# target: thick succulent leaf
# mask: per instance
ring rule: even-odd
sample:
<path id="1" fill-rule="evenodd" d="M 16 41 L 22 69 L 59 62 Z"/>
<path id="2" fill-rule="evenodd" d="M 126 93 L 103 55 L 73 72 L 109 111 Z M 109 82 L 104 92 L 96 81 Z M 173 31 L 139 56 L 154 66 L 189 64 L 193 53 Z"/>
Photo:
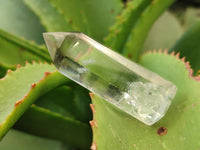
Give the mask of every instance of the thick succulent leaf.
<path id="1" fill-rule="evenodd" d="M 122 52 L 124 44 L 125 44 L 132 29 L 137 23 L 141 15 L 146 8 L 152 1 L 153 0 L 134 0 L 134 1 L 127 3 L 127 6 L 124 10 L 121 15 L 117 17 L 116 22 L 111 28 L 110 30 L 110 34 L 105 38 L 105 44 L 107 45 L 114 50 L 120 52 Z"/>
<path id="2" fill-rule="evenodd" d="M 157 73 L 167 79 L 173 82 L 178 88 L 177 93 L 166 115 L 158 122 L 152 126 L 148 126 L 133 118 L 128 115 L 102 99 L 95 95 L 92 96 L 93 102 L 92 109 L 93 107 L 94 118 L 91 124 L 93 131 L 94 135 L 92 148 L 103 149 L 119 149 L 117 150 L 126 149 L 137 149 L 141 150 L 146 149 L 156 150 L 165 149 L 175 150 L 179 149 L 183 150 L 194 149 L 198 149 L 200 146 L 200 135 L 198 132 L 200 124 L 199 114 L 200 106 L 200 91 L 199 93 L 200 85 L 200 81 L 196 81 L 200 79 L 200 77 L 196 78 L 192 77 L 188 67 L 189 67 L 188 63 L 184 64 L 183 60 L 178 59 L 178 56 L 170 55 L 163 53 L 154 53 L 148 53 L 141 57 L 140 63 L 147 68 Z"/>
<path id="3" fill-rule="evenodd" d="M 150 31 L 146 39 L 142 49 L 143 49 L 143 51 L 153 50 L 156 49 L 156 50 L 163 49 L 168 49 L 172 47 L 178 39 L 182 36 L 183 32 L 183 29 L 177 18 L 173 16 L 173 14 L 167 11 L 163 14 L 163 15 L 159 17 L 159 19 L 155 22 Z"/>
<path id="4" fill-rule="evenodd" d="M 35 16 L 33 12 L 30 11 L 28 7 L 24 4 L 22 0 L 0 0 L 0 24 L 0 28 L 5 30 L 11 33 L 13 33 L 19 36 L 24 37 L 29 40 L 33 40 L 40 44 L 41 43 L 43 43 L 43 39 L 41 35 L 41 33 L 45 31 L 45 30 L 41 24 L 40 25 L 39 19 Z"/>
<path id="5" fill-rule="evenodd" d="M 37 106 L 47 109 L 55 113 L 57 113 L 63 116 L 73 118 L 75 119 L 76 118 L 74 114 L 75 110 L 74 98 L 74 94 L 71 88 L 65 85 L 54 89 L 50 91 L 44 95 L 40 97 L 37 100 L 34 104 Z"/>
<path id="6" fill-rule="evenodd" d="M 137 22 L 137 23 L 132 30 L 124 47 L 123 51 L 124 55 L 128 57 L 133 60 L 137 60 L 139 56 L 146 38 L 152 26 L 159 16 L 176 0 L 169 0 L 165 1 L 161 0 L 154 0 L 143 12 Z"/>
<path id="7" fill-rule="evenodd" d="M 105 40 L 106 40 L 106 45 L 110 46 L 113 49 L 125 54 L 125 56 L 129 57 L 130 59 L 137 60 L 137 59 L 139 55 L 146 38 L 153 24 L 160 15 L 175 1 L 171 0 L 163 2 L 162 0 L 153 0 L 155 1 L 149 0 L 144 1 L 142 0 L 136 0 L 131 2 L 129 2 L 127 7 L 123 12 L 117 19 L 116 24 L 111 28 L 111 32 Z"/>
<path id="8" fill-rule="evenodd" d="M 100 0 L 102 1 L 96 0 L 72 0 L 74 1 L 68 0 L 50 0 L 51 3 L 58 9 L 59 9 L 62 14 L 64 14 L 65 18 L 70 21 L 75 30 L 83 32 L 90 36 L 99 41 L 102 41 L 103 37 L 107 35 L 108 29 L 114 21 L 115 16 L 119 13 L 122 7 L 121 1 L 119 0 L 108 0 L 110 1 L 104 0 Z"/>
<path id="9" fill-rule="evenodd" d="M 88 123 L 86 124 L 68 117 L 65 117 L 57 113 L 52 112 L 46 109 L 33 105 L 19 120 L 15 125 L 15 128 L 25 131 L 29 133 L 44 137 L 60 140 L 66 143 L 82 149 L 88 149 L 91 143 L 92 137 L 92 132 L 90 127 Z"/>
<path id="10" fill-rule="evenodd" d="M 50 32 L 55 31 L 72 31 L 73 29 L 70 24 L 72 22 L 65 20 L 65 19 L 64 15 L 59 12 L 52 4 L 47 1 L 49 0 L 36 0 L 38 1 L 32 0 L 24 0 L 27 5 L 31 8 L 40 19 L 42 23 L 46 29 L 46 30 Z"/>
<path id="11" fill-rule="evenodd" d="M 25 61 L 33 61 L 31 60 L 40 61 L 46 61 L 51 62 L 51 60 L 49 55 L 46 50 L 40 47 L 33 43 L 31 43 L 25 40 L 15 36 L 2 30 L 0 30 L 0 63 L 4 64 L 6 66 L 10 66 L 20 64 L 25 64 Z"/>
<path id="12" fill-rule="evenodd" d="M 92 113 L 90 108 L 91 98 L 90 99 L 88 92 L 89 94 L 89 91 L 82 87 L 77 85 L 77 86 L 74 87 L 74 95 L 75 93 L 74 101 L 76 108 L 74 115 L 75 114 L 77 118 L 77 119 L 82 121 L 85 122 L 89 123 L 90 120 L 92 120 Z"/>
<path id="13" fill-rule="evenodd" d="M 2 79 L 0 81 L 0 116 L 0 140 L 19 118 L 29 107 L 36 99 L 42 95 L 58 86 L 68 82 L 68 79 L 56 71 L 55 67 L 51 65 L 47 64 L 28 64 L 24 67 L 19 68 L 15 71 L 8 71 L 7 75 Z M 52 73 L 49 72 L 54 72 Z"/>
<path id="14" fill-rule="evenodd" d="M 180 52 L 180 57 L 181 57 L 185 56 L 187 61 L 189 61 L 195 73 L 199 70 L 200 70 L 200 36 L 200 21 L 198 21 L 190 28 L 186 32 L 178 41 L 171 49 L 171 51 Z"/>
<path id="15" fill-rule="evenodd" d="M 65 86 L 59 87 L 50 91 L 44 95 L 39 98 L 35 103 L 36 106 L 42 107 L 51 111 L 57 113 L 61 114 L 63 116 L 68 117 L 87 123 L 92 119 L 92 114 L 89 106 L 90 102 L 90 98 L 87 90 L 76 85 L 77 86 L 70 86 L 72 87 Z"/>
<path id="16" fill-rule="evenodd" d="M 0 143 L 0 149 L 3 150 L 41 150 L 39 149 L 46 150 L 56 150 L 54 149 L 63 150 L 71 150 L 65 147 L 64 147 L 62 143 L 54 140 L 45 139 L 45 138 L 38 137 L 31 135 L 15 130 L 10 130 L 8 133 Z"/>

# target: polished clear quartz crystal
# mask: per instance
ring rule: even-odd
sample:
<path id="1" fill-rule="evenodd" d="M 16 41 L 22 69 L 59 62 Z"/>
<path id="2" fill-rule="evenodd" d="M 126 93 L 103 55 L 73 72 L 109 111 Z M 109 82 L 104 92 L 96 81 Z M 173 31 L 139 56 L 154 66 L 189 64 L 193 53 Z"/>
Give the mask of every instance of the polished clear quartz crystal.
<path id="1" fill-rule="evenodd" d="M 105 47 L 82 33 L 64 32 L 56 32 L 54 33 L 44 33 L 44 38 L 50 54 L 57 69 L 63 74 L 74 81 L 98 95 L 125 112 L 148 125 L 152 125 L 164 116 L 176 92 L 176 86 L 170 82 L 164 79 L 156 74 L 133 62 L 125 58 L 113 51 Z"/>

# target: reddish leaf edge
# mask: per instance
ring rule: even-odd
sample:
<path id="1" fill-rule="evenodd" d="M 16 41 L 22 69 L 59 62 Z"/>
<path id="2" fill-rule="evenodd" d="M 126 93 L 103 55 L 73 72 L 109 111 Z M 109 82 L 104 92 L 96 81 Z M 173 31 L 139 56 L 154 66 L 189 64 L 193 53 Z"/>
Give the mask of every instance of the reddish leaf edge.
<path id="1" fill-rule="evenodd" d="M 36 83 L 32 83 L 30 86 L 30 90 L 24 96 L 21 100 L 17 100 L 13 105 L 13 109 L 12 111 L 7 117 L 0 125 L 0 141 L 5 136 L 8 131 L 14 124 L 19 118 L 20 117 L 14 117 L 14 119 L 12 114 L 15 113 L 19 115 L 20 116 L 27 110 L 19 111 L 22 106 L 23 108 L 23 105 L 27 105 L 25 103 L 30 106 L 31 106 L 34 101 L 35 99 L 36 101 L 38 94 L 35 98 L 34 93 L 35 92 L 37 92 L 41 90 L 41 89 L 45 89 L 43 92 L 40 93 L 39 96 L 51 90 L 51 88 L 46 89 L 43 87 L 45 87 L 45 84 L 46 80 L 52 80 L 54 77 L 59 75 L 59 79 L 57 80 L 61 80 L 55 85 L 57 87 L 66 84 L 68 81 L 69 80 L 62 75 L 55 69 L 55 71 L 51 72 L 47 71 L 45 72 L 43 77 Z M 26 61 L 25 66 L 20 66 L 22 65 L 18 64 L 16 70 L 12 71 L 11 69 L 8 69 L 6 74 L 5 77 L 1 78 L 0 80 L 6 80 L 6 78 L 14 72 L 18 71 L 21 68 L 23 68 L 27 66 L 28 65 L 32 65 L 36 64 L 36 62 L 34 61 L 31 62 L 33 63 L 29 63 L 28 61 Z M 47 64 L 47 62 L 42 62 L 38 61 L 37 64 Z M 32 99 L 28 101 L 27 99 Z M 54 65 L 52 64 L 51 64 L 49 65 Z M 53 88 L 55 88 L 54 86 Z"/>
<path id="2" fill-rule="evenodd" d="M 37 61 L 39 62 L 37 62 L 33 60 L 34 61 L 28 62 L 30 61 L 25 61 L 25 65 L 18 64 L 16 65 L 12 65 L 12 69 L 8 69 L 7 72 L 3 78 L 0 78 L 0 80 L 5 80 L 7 76 L 8 75 L 13 72 L 14 72 L 23 67 L 26 67 L 28 65 L 33 65 L 37 63 L 37 64 L 50 64 L 45 61 L 46 62 Z M 51 64 L 49 65 L 53 65 L 53 63 L 49 63 Z"/>
<path id="3" fill-rule="evenodd" d="M 177 53 L 174 51 L 173 50 L 170 54 L 168 50 L 168 49 L 161 50 L 163 49 L 161 49 L 157 50 L 153 49 L 155 50 L 150 50 L 144 53 L 140 56 L 140 60 L 142 56 L 148 54 L 156 53 L 159 54 L 157 53 L 165 54 L 170 56 L 170 55 L 175 57 L 179 60 L 181 60 L 184 64 L 186 68 L 188 71 L 189 78 L 191 78 L 195 80 L 196 81 L 200 82 L 200 74 L 197 74 L 195 77 L 193 74 L 193 70 L 191 66 L 189 61 L 186 61 L 185 55 L 184 57 L 180 57 L 180 52 L 177 52 Z M 200 70 L 198 71 L 199 73 L 200 71 Z"/>

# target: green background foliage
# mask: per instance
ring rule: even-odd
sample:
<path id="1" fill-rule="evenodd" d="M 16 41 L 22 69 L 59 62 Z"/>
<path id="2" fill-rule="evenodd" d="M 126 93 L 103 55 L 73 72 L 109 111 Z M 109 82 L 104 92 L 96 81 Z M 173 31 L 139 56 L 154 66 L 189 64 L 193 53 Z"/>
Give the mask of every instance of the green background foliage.
<path id="1" fill-rule="evenodd" d="M 185 1 L 179 2 L 172 0 L 131 0 L 124 2 L 120 0 L 76 0 L 72 1 L 68 0 L 59 0 L 55 1 L 51 0 L 17 0 L 13 1 L 9 0 L 0 0 L 0 102 L 0 149 L 8 150 L 19 149 L 65 150 L 84 149 L 92 149 L 105 150 L 114 149 L 119 150 L 123 149 L 138 150 L 150 149 L 155 150 L 165 149 L 176 150 L 198 149 L 200 146 L 198 130 L 200 123 L 199 117 L 200 85 L 199 68 L 200 70 L 200 48 L 199 44 L 200 40 L 200 30 L 199 1 L 193 1 L 189 2 Z M 52 62 L 44 43 L 42 36 L 42 32 L 55 32 L 80 31 L 88 35 L 103 44 L 174 83 L 178 88 L 177 93 L 165 117 L 153 125 L 148 126 L 131 117 L 103 99 L 93 94 L 89 97 L 89 91 L 76 84 L 57 72 L 55 67 L 50 63 Z M 162 137 L 156 132 L 161 128 L 166 131 Z M 92 102 L 92 106 L 93 114 L 89 106 Z"/>

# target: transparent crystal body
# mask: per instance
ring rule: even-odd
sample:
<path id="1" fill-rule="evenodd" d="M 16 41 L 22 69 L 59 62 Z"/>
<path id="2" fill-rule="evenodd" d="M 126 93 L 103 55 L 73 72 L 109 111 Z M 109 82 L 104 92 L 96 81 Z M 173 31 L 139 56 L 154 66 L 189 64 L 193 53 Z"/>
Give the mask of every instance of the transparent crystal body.
<path id="1" fill-rule="evenodd" d="M 164 79 L 156 74 L 133 62 L 123 57 L 117 53 L 105 47 L 82 33 L 58 32 L 54 32 L 52 33 L 44 33 L 44 38 L 50 54 L 57 69 L 60 72 L 69 78 L 103 98 L 125 112 L 148 125 L 152 125 L 164 116 L 176 92 L 176 86 L 170 82 Z"/>

